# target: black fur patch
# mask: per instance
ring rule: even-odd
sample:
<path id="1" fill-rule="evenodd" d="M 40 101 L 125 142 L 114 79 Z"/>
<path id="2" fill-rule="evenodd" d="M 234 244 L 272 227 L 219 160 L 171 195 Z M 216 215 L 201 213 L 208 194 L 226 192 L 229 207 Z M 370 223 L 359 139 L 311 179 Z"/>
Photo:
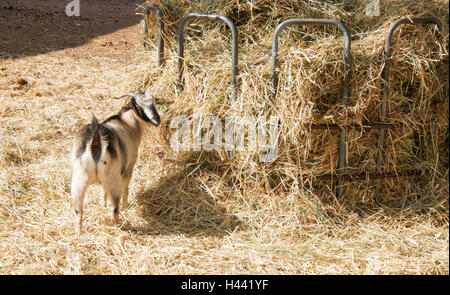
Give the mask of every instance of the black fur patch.
<path id="1" fill-rule="evenodd" d="M 157 122 L 156 124 L 152 122 L 151 123 L 156 126 L 158 126 L 160 123 L 160 118 L 159 114 L 156 109 L 154 105 L 151 106 L 151 111 L 154 115 L 155 117 L 155 121 Z"/>
<path id="2" fill-rule="evenodd" d="M 94 130 L 93 132 L 93 136 L 91 144 L 91 153 L 93 158 L 95 162 L 98 162 L 100 160 L 102 148 L 101 143 L 101 139 L 100 135 L 98 131 Z"/>
<path id="3" fill-rule="evenodd" d="M 102 124 L 98 124 L 97 126 L 91 124 L 84 126 L 81 130 L 82 142 L 77 152 L 77 157 L 80 157 L 86 150 L 87 143 L 92 139 L 91 147 L 91 151 L 94 161 L 97 162 L 100 160 L 101 152 L 101 139 L 107 143 L 107 150 L 110 155 L 113 159 L 117 157 L 117 152 L 114 147 L 114 143 L 118 138 L 114 131 Z"/>
<path id="4" fill-rule="evenodd" d="M 117 157 L 117 152 L 114 147 L 114 142 L 119 139 L 118 138 L 117 134 L 111 129 L 106 126 L 100 123 L 99 127 L 99 131 L 104 141 L 107 142 L 107 150 L 111 157 L 113 159 Z"/>
<path id="5" fill-rule="evenodd" d="M 87 143 L 92 137 L 93 133 L 92 127 L 91 125 L 87 125 L 83 127 L 80 132 L 81 133 L 82 141 L 81 145 L 77 151 L 77 157 L 79 157 L 85 152 Z"/>
<path id="6" fill-rule="evenodd" d="M 122 117 L 122 112 L 115 115 L 111 116 L 101 123 L 103 124 L 113 120 L 117 120 L 120 121 L 122 120 L 121 115 Z"/>

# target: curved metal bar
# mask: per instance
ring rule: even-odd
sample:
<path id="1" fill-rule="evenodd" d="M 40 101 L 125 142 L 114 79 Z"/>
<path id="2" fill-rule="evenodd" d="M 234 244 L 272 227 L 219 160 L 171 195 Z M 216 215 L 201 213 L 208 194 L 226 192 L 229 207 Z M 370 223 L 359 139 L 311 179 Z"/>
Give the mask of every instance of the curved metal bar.
<path id="1" fill-rule="evenodd" d="M 184 36 L 183 31 L 186 24 L 189 19 L 194 18 L 207 19 L 216 20 L 218 19 L 223 21 L 227 24 L 231 31 L 232 35 L 232 79 L 233 95 L 232 99 L 235 101 L 237 89 L 238 60 L 238 33 L 236 28 L 233 22 L 227 17 L 220 15 L 211 14 L 195 13 L 191 13 L 184 15 L 179 24 L 178 31 L 178 86 L 183 89 L 184 85 L 182 82 L 184 66 Z"/>
<path id="2" fill-rule="evenodd" d="M 342 102 L 347 107 L 348 98 L 350 95 L 349 83 L 350 77 L 350 71 L 352 63 L 351 50 L 351 36 L 345 24 L 340 21 L 329 19 L 315 19 L 293 18 L 284 21 L 276 28 L 273 39 L 272 48 L 272 74 L 271 78 L 272 84 L 272 97 L 275 98 L 277 93 L 278 81 L 276 70 L 278 51 L 278 39 L 280 34 L 283 29 L 293 24 L 314 25 L 335 25 L 344 33 L 345 46 L 344 56 L 345 62 L 345 73 L 343 81 Z M 339 141 L 339 150 L 338 169 L 342 170 L 345 165 L 346 148 L 345 137 L 345 130 L 341 130 Z M 339 184 L 337 194 L 339 198 L 342 194 L 342 191 Z"/>
<path id="3" fill-rule="evenodd" d="M 157 6 L 149 4 L 145 7 L 144 14 L 144 37 L 146 37 L 148 33 L 148 19 L 151 9 L 155 12 L 158 17 L 157 23 L 159 28 L 157 45 L 158 47 L 158 65 L 161 66 L 164 64 L 164 40 L 162 36 L 162 32 L 164 31 L 164 24 L 162 20 L 163 14 L 160 8 Z M 147 47 L 147 43 L 144 43 L 144 46 Z"/>
<path id="4" fill-rule="evenodd" d="M 403 18 L 398 20 L 391 25 L 387 34 L 385 42 L 384 51 L 385 64 L 383 70 L 383 100 L 380 109 L 380 122 L 383 123 L 386 118 L 386 108 L 389 95 L 389 75 L 391 52 L 391 45 L 392 37 L 395 31 L 400 25 L 405 24 L 410 24 L 414 25 L 423 24 L 435 24 L 442 33 L 443 29 L 442 24 L 440 20 L 434 17 L 420 17 L 416 18 Z M 377 159 L 377 169 L 380 174 L 381 168 L 382 164 L 384 139 L 385 135 L 385 130 L 381 129 L 379 133 L 379 137 Z M 378 200 L 380 196 L 380 180 L 378 178 L 376 188 L 376 196 Z"/>
<path id="5" fill-rule="evenodd" d="M 275 99 L 277 92 L 278 80 L 276 72 L 277 61 L 278 51 L 278 39 L 280 34 L 282 30 L 289 26 L 293 24 L 312 25 L 334 25 L 340 28 L 344 35 L 345 45 L 345 50 L 344 55 L 346 67 L 345 69 L 346 73 L 345 78 L 344 76 L 343 102 L 346 106 L 349 95 L 349 71 L 351 67 L 352 62 L 351 51 L 351 37 L 349 32 L 345 24 L 340 21 L 329 19 L 313 19 L 294 18 L 283 21 L 276 29 L 273 38 L 272 47 L 272 78 L 271 76 L 272 84 L 272 95 Z"/>

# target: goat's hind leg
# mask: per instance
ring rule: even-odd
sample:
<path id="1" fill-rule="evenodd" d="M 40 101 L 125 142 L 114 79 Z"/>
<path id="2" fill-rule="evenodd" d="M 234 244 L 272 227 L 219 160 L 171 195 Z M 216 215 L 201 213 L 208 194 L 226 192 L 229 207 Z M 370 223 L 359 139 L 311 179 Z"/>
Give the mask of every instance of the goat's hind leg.
<path id="1" fill-rule="evenodd" d="M 103 189 L 104 193 L 103 198 L 104 206 L 106 209 L 107 205 L 108 193 Z"/>
<path id="2" fill-rule="evenodd" d="M 75 172 L 72 177 L 71 190 L 71 195 L 74 208 L 76 215 L 76 220 L 75 222 L 77 235 L 81 233 L 82 226 L 83 212 L 83 205 L 84 197 L 86 190 L 89 185 L 89 180 L 88 176 L 81 172 Z"/>

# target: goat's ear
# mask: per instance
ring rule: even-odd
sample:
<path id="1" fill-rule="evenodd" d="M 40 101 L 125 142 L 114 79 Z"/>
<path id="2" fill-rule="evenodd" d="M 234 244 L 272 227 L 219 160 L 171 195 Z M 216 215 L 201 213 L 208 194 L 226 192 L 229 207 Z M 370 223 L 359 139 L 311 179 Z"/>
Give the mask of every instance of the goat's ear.
<path id="1" fill-rule="evenodd" d="M 145 90 L 141 93 L 143 93 L 145 98 L 147 99 L 152 97 L 151 93 L 149 92 L 151 91 Z"/>
<path id="2" fill-rule="evenodd" d="M 155 105 L 155 101 L 156 99 L 154 95 L 149 92 L 150 91 L 145 90 L 145 100 L 147 101 L 151 100 L 152 104 Z"/>
<path id="3" fill-rule="evenodd" d="M 156 97 L 155 96 L 150 94 L 148 97 L 150 98 L 153 105 L 155 105 L 156 101 Z"/>

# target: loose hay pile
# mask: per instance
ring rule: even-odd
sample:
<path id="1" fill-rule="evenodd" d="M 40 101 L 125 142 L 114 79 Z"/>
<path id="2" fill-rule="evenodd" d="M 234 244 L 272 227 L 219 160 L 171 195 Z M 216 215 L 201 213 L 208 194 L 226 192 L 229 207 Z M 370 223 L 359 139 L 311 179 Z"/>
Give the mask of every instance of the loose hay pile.
<path id="1" fill-rule="evenodd" d="M 174 130 L 169 128 L 171 118 L 178 115 L 191 114 L 197 109 L 220 116 L 279 116 L 282 122 L 278 146 L 278 159 L 271 163 L 260 163 L 257 152 L 236 152 L 231 160 L 222 152 L 182 152 L 176 156 L 182 162 L 200 166 L 219 167 L 225 172 L 218 175 L 223 183 L 232 184 L 228 189 L 236 189 L 246 196 L 252 196 L 258 192 L 307 191 L 319 196 L 323 201 L 352 210 L 373 207 L 375 194 L 375 180 L 362 180 L 345 183 L 345 196 L 339 201 L 334 198 L 333 182 L 317 180 L 317 176 L 336 172 L 338 156 L 338 130 L 312 130 L 311 124 L 366 125 L 379 122 L 382 93 L 383 44 L 389 27 L 398 18 L 432 15 L 447 23 L 448 15 L 442 1 L 432 1 L 411 6 L 396 0 L 376 18 L 365 15 L 366 1 L 348 1 L 342 4 L 318 1 L 198 1 L 155 1 L 163 11 L 165 24 L 166 64 L 162 69 L 152 66 L 138 68 L 132 76 L 132 80 L 142 82 L 161 98 L 167 98 L 176 102 L 167 108 L 164 129 L 164 139 L 167 145 Z M 394 209 L 410 207 L 414 210 L 431 209 L 441 218 L 448 221 L 448 35 L 440 33 L 434 25 L 416 26 L 404 25 L 394 34 L 393 43 L 387 121 L 402 127 L 386 130 L 383 172 L 422 171 L 418 176 L 387 179 L 382 181 L 381 205 Z M 347 109 L 341 103 L 344 68 L 342 33 L 335 27 L 293 26 L 281 34 L 278 66 L 279 82 L 278 94 L 275 100 L 270 98 L 271 44 L 276 25 L 291 17 L 340 19 L 347 25 L 352 35 L 353 66 L 351 72 L 351 94 Z M 237 26 L 239 37 L 239 81 L 238 100 L 232 108 L 228 103 L 231 92 L 231 35 L 225 24 L 193 20 L 185 29 L 185 89 L 181 92 L 176 89 L 177 66 L 176 35 L 178 22 L 183 15 L 190 12 L 217 13 L 231 18 Z M 347 170 L 354 172 L 376 172 L 378 130 L 347 127 Z M 156 40 L 156 17 L 149 18 L 151 36 L 148 41 Z"/>

